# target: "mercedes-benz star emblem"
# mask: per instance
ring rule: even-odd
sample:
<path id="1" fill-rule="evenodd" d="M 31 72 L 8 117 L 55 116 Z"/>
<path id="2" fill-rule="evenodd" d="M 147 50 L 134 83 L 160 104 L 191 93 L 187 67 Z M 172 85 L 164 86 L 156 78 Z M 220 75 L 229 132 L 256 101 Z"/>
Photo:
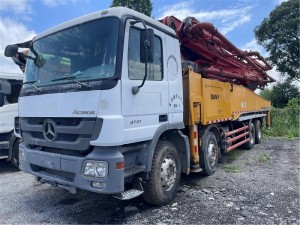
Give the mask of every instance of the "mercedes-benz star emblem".
<path id="1" fill-rule="evenodd" d="M 49 141 L 53 141 L 55 140 L 57 135 L 55 129 L 55 122 L 51 120 L 46 120 L 43 125 L 43 135 L 45 139 Z"/>

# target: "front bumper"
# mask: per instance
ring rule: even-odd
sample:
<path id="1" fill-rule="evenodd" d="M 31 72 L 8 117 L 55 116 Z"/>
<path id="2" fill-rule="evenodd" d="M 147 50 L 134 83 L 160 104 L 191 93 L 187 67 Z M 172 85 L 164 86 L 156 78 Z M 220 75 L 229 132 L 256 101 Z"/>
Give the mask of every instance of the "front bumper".
<path id="1" fill-rule="evenodd" d="M 13 138 L 13 132 L 11 131 L 12 132 L 2 133 L 0 135 L 0 157 L 4 156 L 8 156 L 9 152 L 10 145 L 12 144 L 14 139 Z"/>
<path id="2" fill-rule="evenodd" d="M 28 173 L 35 175 L 39 180 L 69 189 L 75 192 L 77 188 L 93 192 L 107 194 L 112 194 L 119 193 L 124 191 L 124 169 L 116 169 L 116 164 L 119 162 L 124 162 L 124 157 L 120 152 L 118 147 L 95 147 L 91 153 L 84 157 L 80 157 L 46 152 L 31 149 L 24 142 L 20 144 L 19 149 L 25 153 L 25 160 L 20 162 L 20 169 Z M 82 175 L 82 166 L 86 160 L 106 161 L 108 164 L 108 175 L 104 178 L 89 177 Z M 91 186 L 94 181 L 103 183 L 101 188 Z"/>
<path id="3" fill-rule="evenodd" d="M 0 157 L 7 156 L 8 156 L 9 150 L 9 141 L 1 141 L 0 144 Z"/>

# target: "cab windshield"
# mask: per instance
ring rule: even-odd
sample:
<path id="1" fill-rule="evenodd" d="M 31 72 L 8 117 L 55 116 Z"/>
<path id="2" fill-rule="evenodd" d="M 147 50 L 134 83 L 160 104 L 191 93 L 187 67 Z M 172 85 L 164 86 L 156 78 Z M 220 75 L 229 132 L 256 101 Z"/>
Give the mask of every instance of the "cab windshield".
<path id="1" fill-rule="evenodd" d="M 67 83 L 72 82 L 72 80 L 84 81 L 104 79 L 112 77 L 115 73 L 117 45 L 118 29 L 119 23 L 117 18 L 106 18 L 85 23 L 55 33 L 38 40 L 33 43 L 33 49 L 39 56 L 43 58 L 44 63 L 39 69 L 32 60 L 27 60 L 24 84 L 25 87 L 31 87 L 29 83 L 39 86 L 61 83 Z M 29 54 L 34 57 L 33 51 Z"/>

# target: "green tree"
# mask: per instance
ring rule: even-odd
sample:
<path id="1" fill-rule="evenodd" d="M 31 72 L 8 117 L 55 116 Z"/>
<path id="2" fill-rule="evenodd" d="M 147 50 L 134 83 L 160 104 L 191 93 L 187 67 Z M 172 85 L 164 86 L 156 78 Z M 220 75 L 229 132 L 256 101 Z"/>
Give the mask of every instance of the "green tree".
<path id="1" fill-rule="evenodd" d="M 259 26 L 254 29 L 255 36 L 258 43 L 264 47 L 269 53 L 269 59 L 273 64 L 277 66 L 277 70 L 282 73 L 287 75 L 287 79 L 300 81 L 299 56 L 299 36 L 300 32 L 299 23 L 299 0 L 289 0 L 282 3 L 278 6 L 270 13 L 269 17 L 265 18 Z"/>
<path id="2" fill-rule="evenodd" d="M 271 101 L 273 106 L 277 108 L 282 108 L 286 106 L 291 99 L 298 99 L 298 105 L 300 102 L 299 96 L 300 96 L 299 88 L 298 88 L 294 85 L 292 85 L 290 81 L 287 81 L 283 83 L 279 83 L 272 88 L 270 89 L 266 89 L 260 92 L 260 96 L 264 97 L 266 99 Z"/>
<path id="3" fill-rule="evenodd" d="M 272 97 L 272 89 L 270 88 L 266 88 L 260 92 L 259 95 L 264 98 L 270 101 L 271 101 Z"/>
<path id="4" fill-rule="evenodd" d="M 122 6 L 124 6 L 137 11 L 144 14 L 148 16 L 151 16 L 151 13 L 153 8 L 151 0 L 113 0 L 111 7 Z"/>

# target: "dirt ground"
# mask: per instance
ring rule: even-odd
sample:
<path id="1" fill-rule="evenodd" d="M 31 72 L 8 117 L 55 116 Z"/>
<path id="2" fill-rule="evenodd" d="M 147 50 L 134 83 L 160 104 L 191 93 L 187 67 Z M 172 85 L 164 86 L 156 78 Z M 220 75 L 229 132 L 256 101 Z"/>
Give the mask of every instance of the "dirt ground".
<path id="1" fill-rule="evenodd" d="M 177 197 L 172 204 L 161 207 L 154 207 L 149 205 L 140 197 L 132 200 L 120 201 L 110 196 L 95 194 L 81 191 L 78 195 L 71 194 L 64 190 L 46 184 L 42 185 L 36 182 L 32 176 L 17 170 L 8 162 L 0 161 L 0 224 L 24 224 L 28 223 L 43 224 L 47 223 L 64 224 L 68 223 L 77 224 L 160 224 L 289 224 L 300 224 L 299 205 L 299 191 L 300 151 L 299 147 L 300 139 L 290 141 L 285 139 L 269 138 L 265 140 L 250 151 L 242 150 L 236 150 L 223 158 L 223 162 L 219 164 L 217 172 L 209 177 L 204 177 L 197 174 L 183 175 Z"/>

